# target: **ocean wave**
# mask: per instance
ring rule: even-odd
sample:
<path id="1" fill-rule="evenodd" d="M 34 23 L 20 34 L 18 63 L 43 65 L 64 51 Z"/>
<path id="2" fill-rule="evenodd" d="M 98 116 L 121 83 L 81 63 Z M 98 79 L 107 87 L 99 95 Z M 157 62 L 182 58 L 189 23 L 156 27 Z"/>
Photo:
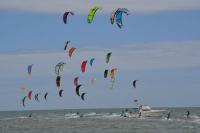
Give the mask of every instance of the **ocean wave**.
<path id="1" fill-rule="evenodd" d="M 18 116 L 20 117 L 9 117 L 0 119 L 2 121 L 6 121 L 18 119 L 26 119 L 30 117 L 22 116 Z"/>
<path id="2" fill-rule="evenodd" d="M 65 119 L 67 119 L 80 118 L 80 115 L 76 113 L 69 113 L 65 114 L 64 118 L 65 116 Z"/>

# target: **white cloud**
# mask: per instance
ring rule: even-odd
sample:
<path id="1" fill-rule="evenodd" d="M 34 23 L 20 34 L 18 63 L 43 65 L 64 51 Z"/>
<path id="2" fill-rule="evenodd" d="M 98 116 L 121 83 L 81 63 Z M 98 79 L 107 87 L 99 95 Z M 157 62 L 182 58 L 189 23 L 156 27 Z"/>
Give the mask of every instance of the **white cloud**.
<path id="1" fill-rule="evenodd" d="M 98 1 L 84 0 L 57 0 L 59 1 L 53 0 L 0 0 L 0 9 L 14 9 L 34 12 L 55 13 L 61 13 L 65 10 L 72 10 L 76 13 L 87 13 L 89 9 L 93 6 L 98 5 L 102 7 L 104 9 L 100 12 L 110 12 L 114 9 L 120 7 L 125 7 L 129 9 L 133 12 L 140 12 L 144 13 L 155 12 L 163 11 L 184 10 L 199 10 L 200 8 L 200 1 L 198 0 L 102 0 Z"/>
<path id="2" fill-rule="evenodd" d="M 60 61 L 66 61 L 67 63 L 65 67 L 65 73 L 81 74 L 80 67 L 81 61 L 85 59 L 90 59 L 95 56 L 95 60 L 93 68 L 88 65 L 87 72 L 101 72 L 110 67 L 117 67 L 121 72 L 125 71 L 148 70 L 155 69 L 153 70 L 160 69 L 174 69 L 185 68 L 200 67 L 200 63 L 199 59 L 200 55 L 199 50 L 200 52 L 200 41 L 189 41 L 185 42 L 170 42 L 150 44 L 138 44 L 124 45 L 120 47 L 113 49 L 101 49 L 97 50 L 77 49 L 74 56 L 70 60 L 66 53 L 58 52 L 46 52 L 26 54 L 0 54 L 0 69 L 1 77 L 27 77 L 27 65 L 34 63 L 33 71 L 33 75 L 38 76 L 55 76 L 54 71 L 54 65 Z M 104 63 L 105 55 L 109 50 L 113 52 L 110 63 L 108 65 Z"/>

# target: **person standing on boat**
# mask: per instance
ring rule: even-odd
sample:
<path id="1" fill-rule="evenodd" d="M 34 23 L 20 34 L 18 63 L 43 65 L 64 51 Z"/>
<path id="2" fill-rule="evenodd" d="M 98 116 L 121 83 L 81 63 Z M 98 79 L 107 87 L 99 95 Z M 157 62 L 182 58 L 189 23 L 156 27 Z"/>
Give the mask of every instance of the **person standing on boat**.
<path id="1" fill-rule="evenodd" d="M 168 112 L 167 116 L 167 120 L 171 119 L 170 118 L 170 112 Z"/>

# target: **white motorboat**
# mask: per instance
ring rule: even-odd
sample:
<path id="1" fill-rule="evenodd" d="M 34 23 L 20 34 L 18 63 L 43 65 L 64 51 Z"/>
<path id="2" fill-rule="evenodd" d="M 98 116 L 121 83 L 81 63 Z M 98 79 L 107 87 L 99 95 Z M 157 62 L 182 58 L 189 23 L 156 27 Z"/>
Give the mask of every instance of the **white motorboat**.
<path id="1" fill-rule="evenodd" d="M 162 117 L 165 112 L 166 114 L 167 110 L 154 110 L 149 107 L 150 106 L 145 105 L 141 105 L 139 108 L 139 115 L 140 115 L 144 117 Z"/>

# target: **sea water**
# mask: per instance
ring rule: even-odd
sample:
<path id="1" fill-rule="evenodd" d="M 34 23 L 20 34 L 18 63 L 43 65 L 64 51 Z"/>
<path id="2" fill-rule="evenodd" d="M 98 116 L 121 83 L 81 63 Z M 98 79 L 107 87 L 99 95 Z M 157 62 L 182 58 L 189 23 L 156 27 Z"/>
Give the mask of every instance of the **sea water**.
<path id="1" fill-rule="evenodd" d="M 129 110 L 121 109 L 94 109 L 60 110 L 56 110 L 34 111 L 17 111 L 7 112 L 9 111 L 0 112 L 0 133 L 200 133 L 200 108 L 158 108 L 161 110 L 166 110 L 171 114 L 169 119 L 167 119 L 167 113 L 165 112 L 159 116 L 141 116 L 140 118 L 136 109 L 127 109 Z M 132 114 L 126 117 L 122 116 L 122 111 L 126 111 L 126 114 Z M 189 110 L 190 114 L 189 118 L 186 117 L 186 111 Z M 32 115 L 29 117 L 30 113 Z"/>

